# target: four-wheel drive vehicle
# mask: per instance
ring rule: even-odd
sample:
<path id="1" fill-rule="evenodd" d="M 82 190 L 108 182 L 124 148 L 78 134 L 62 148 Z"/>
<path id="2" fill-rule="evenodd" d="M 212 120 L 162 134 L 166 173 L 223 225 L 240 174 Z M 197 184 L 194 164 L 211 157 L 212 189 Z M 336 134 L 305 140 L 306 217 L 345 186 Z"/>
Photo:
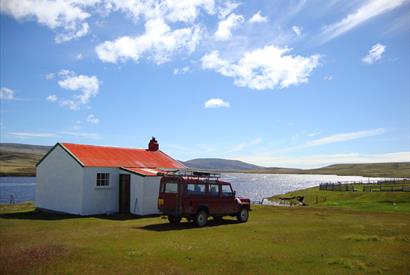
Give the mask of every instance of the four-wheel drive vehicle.
<path id="1" fill-rule="evenodd" d="M 250 209 L 250 199 L 240 197 L 236 197 L 236 192 L 232 190 L 231 184 L 220 180 L 220 175 L 215 173 L 193 172 L 186 172 L 183 174 L 172 173 L 164 175 L 161 179 L 158 202 L 158 208 L 160 212 L 168 216 L 169 223 L 178 224 L 183 216 L 190 221 L 194 221 L 196 225 L 200 227 L 206 225 L 209 215 L 216 219 L 222 219 L 223 215 L 236 216 L 239 222 L 247 222 Z"/>

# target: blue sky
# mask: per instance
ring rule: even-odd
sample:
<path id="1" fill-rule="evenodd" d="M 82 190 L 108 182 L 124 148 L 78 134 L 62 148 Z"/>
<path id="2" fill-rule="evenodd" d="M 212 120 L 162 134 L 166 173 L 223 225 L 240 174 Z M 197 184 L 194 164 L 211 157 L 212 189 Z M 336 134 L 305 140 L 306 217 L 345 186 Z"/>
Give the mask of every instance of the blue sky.
<path id="1" fill-rule="evenodd" d="M 158 139 L 162 150 L 181 160 L 204 157 L 231 158 L 266 166 L 299 167 L 318 167 L 334 163 L 410 161 L 410 80 L 409 31 L 410 0 L 306 1 L 226 1 L 206 0 L 186 1 L 158 0 L 136 1 L 87 0 L 54 1 L 2 0 L 1 4 L 0 31 L 1 142 L 11 142 L 52 145 L 59 141 L 90 144 L 145 148 L 151 135 Z"/>

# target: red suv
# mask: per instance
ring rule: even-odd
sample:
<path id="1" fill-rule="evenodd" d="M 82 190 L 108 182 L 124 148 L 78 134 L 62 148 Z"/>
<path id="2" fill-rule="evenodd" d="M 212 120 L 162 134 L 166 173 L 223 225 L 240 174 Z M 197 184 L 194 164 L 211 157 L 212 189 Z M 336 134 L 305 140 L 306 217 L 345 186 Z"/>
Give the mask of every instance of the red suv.
<path id="1" fill-rule="evenodd" d="M 178 224 L 183 216 L 190 221 L 194 221 L 197 226 L 201 227 L 206 225 L 209 215 L 216 219 L 221 219 L 225 215 L 236 216 L 239 222 L 247 222 L 250 209 L 250 199 L 246 198 L 236 197 L 236 192 L 232 190 L 231 184 L 220 180 L 220 175 L 215 173 L 193 172 L 182 174 L 171 173 L 164 175 L 161 179 L 158 202 L 158 208 L 160 212 L 168 216 L 169 223 Z"/>

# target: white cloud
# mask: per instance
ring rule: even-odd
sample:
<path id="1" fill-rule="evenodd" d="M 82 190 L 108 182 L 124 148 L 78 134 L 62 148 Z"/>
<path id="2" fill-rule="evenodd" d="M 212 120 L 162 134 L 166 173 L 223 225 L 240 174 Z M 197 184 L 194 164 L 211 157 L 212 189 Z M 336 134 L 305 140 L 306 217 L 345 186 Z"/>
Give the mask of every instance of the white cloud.
<path id="1" fill-rule="evenodd" d="M 259 11 L 253 15 L 248 21 L 250 23 L 263 23 L 268 22 L 268 18 L 264 16 L 261 15 L 261 11 Z"/>
<path id="2" fill-rule="evenodd" d="M 187 73 L 190 69 L 188 66 L 184 66 L 186 67 L 179 68 L 175 68 L 173 71 L 174 75 L 183 74 Z"/>
<path id="3" fill-rule="evenodd" d="M 47 101 L 52 102 L 56 102 L 57 100 L 57 96 L 55 95 L 49 95 L 46 99 Z"/>
<path id="4" fill-rule="evenodd" d="M 77 75 L 73 71 L 63 70 L 59 72 L 59 76 L 63 79 L 58 81 L 59 86 L 64 89 L 75 91 L 79 91 L 80 94 L 73 96 L 72 99 L 68 99 L 61 101 L 61 105 L 69 108 L 73 110 L 79 110 L 80 106 L 89 103 L 90 99 L 94 97 L 98 94 L 99 86 L 100 82 L 96 76 Z"/>
<path id="5" fill-rule="evenodd" d="M 58 136 L 54 133 L 42 132 L 9 132 L 6 134 L 22 138 L 47 138 L 54 137 Z"/>
<path id="6" fill-rule="evenodd" d="M 326 77 L 325 75 L 323 79 L 329 81 L 333 80 L 333 76 L 331 75 L 327 75 Z"/>
<path id="7" fill-rule="evenodd" d="M 385 51 L 385 48 L 387 48 L 383 45 L 378 43 L 378 44 L 373 45 L 366 56 L 362 58 L 362 62 L 369 64 L 372 64 L 381 59 L 382 56 Z"/>
<path id="8" fill-rule="evenodd" d="M 12 16 L 18 20 L 30 19 L 34 18 L 40 24 L 44 25 L 53 30 L 59 31 L 56 36 L 55 41 L 59 43 L 79 38 L 87 34 L 89 26 L 85 20 L 91 15 L 85 11 L 85 8 L 95 5 L 98 1 L 81 1 L 77 0 L 63 1 L 58 1 L 44 0 L 40 1 L 30 0 L 3 0 L 1 3 L 1 12 Z"/>
<path id="9" fill-rule="evenodd" d="M 83 58 L 83 54 L 82 53 L 78 53 L 75 57 L 76 60 L 82 60 Z"/>
<path id="10" fill-rule="evenodd" d="M 258 90 L 281 88 L 286 88 L 292 85 L 297 85 L 308 82 L 308 78 L 310 74 L 319 64 L 320 55 L 313 55 L 309 57 L 286 55 L 292 49 L 284 48 L 280 48 L 272 45 L 246 53 L 237 62 L 233 62 L 220 58 L 218 51 L 214 51 L 202 57 L 202 67 L 205 69 L 211 69 L 225 76 L 234 78 L 234 84 L 240 87 L 246 87 Z"/>
<path id="11" fill-rule="evenodd" d="M 3 86 L 0 90 L 0 99 L 5 100 L 13 100 L 14 98 L 14 91 L 8 88 L 4 87 Z"/>
<path id="12" fill-rule="evenodd" d="M 231 31 L 236 28 L 241 24 L 244 22 L 244 17 L 241 15 L 239 15 L 232 13 L 226 19 L 222 20 L 218 23 L 218 27 L 217 30 L 214 35 L 216 40 L 221 41 L 225 41 L 229 39 L 232 35 Z"/>
<path id="13" fill-rule="evenodd" d="M 267 154 L 242 156 L 235 157 L 235 159 L 258 165 L 268 167 L 278 167 L 301 168 L 317 168 L 333 164 L 352 163 L 372 163 L 395 162 L 410 162 L 410 152 L 392 152 L 394 153 L 374 154 L 363 154 L 357 153 L 335 154 L 319 155 L 297 156 L 290 157 L 286 156 L 275 156 Z"/>
<path id="14" fill-rule="evenodd" d="M 282 149 L 277 151 L 279 152 L 288 151 L 292 151 L 307 148 L 319 146 L 329 144 L 342 142 L 369 137 L 373 136 L 380 135 L 386 132 L 386 130 L 382 128 L 377 128 L 379 129 L 364 130 L 355 132 L 337 134 L 328 136 L 313 140 L 301 145 Z"/>
<path id="15" fill-rule="evenodd" d="M 320 42 L 323 43 L 333 39 L 351 30 L 365 22 L 379 15 L 383 14 L 396 8 L 400 6 L 408 0 L 372 0 L 370 1 L 366 1 L 366 3 L 354 12 L 349 14 L 344 18 L 341 21 L 325 26 L 320 36 Z"/>
<path id="16" fill-rule="evenodd" d="M 219 108 L 223 107 L 228 108 L 230 107 L 230 103 L 223 100 L 219 98 L 212 98 L 205 102 L 204 106 L 206 107 L 204 108 Z"/>
<path id="17" fill-rule="evenodd" d="M 292 26 L 292 29 L 294 33 L 295 33 L 297 37 L 301 36 L 302 34 L 303 27 L 297 26 Z"/>
<path id="18" fill-rule="evenodd" d="M 100 120 L 95 116 L 95 115 L 91 114 L 87 116 L 86 121 L 93 124 L 98 124 Z"/>
<path id="19" fill-rule="evenodd" d="M 112 62 L 110 63 L 124 62 L 130 59 L 134 60 L 136 63 L 145 54 L 149 59 L 153 59 L 155 63 L 160 64 L 169 61 L 171 56 L 184 51 L 190 53 L 194 51 L 200 39 L 200 28 L 195 26 L 173 30 L 167 25 L 163 19 L 154 19 L 146 22 L 144 34 L 136 37 L 123 36 L 113 41 L 107 41 L 101 44 L 96 47 L 96 52 L 99 58 L 104 62 Z"/>
<path id="20" fill-rule="evenodd" d="M 323 133 L 323 131 L 319 131 L 315 132 L 309 133 L 307 134 L 309 137 L 313 137 L 319 135 Z"/>
<path id="21" fill-rule="evenodd" d="M 182 1 L 178 0 L 152 1 L 138 1 L 132 0 L 126 1 L 108 0 L 106 6 L 106 8 L 110 10 L 120 10 L 130 15 L 135 21 L 143 17 L 148 20 L 162 18 L 170 22 L 184 22 L 191 23 L 195 21 L 199 15 L 201 10 L 203 10 L 210 15 L 215 13 L 215 0 L 200 0 Z"/>
<path id="22" fill-rule="evenodd" d="M 54 78 L 55 76 L 55 74 L 53 73 L 49 73 L 45 75 L 45 78 L 48 80 L 50 80 Z"/>
<path id="23" fill-rule="evenodd" d="M 258 137 L 253 140 L 235 145 L 232 149 L 228 150 L 228 153 L 237 152 L 241 151 L 246 148 L 249 147 L 260 144 L 262 140 L 262 139 Z"/>
<path id="24" fill-rule="evenodd" d="M 232 11 L 233 11 L 238 8 L 240 4 L 236 2 L 226 1 L 224 1 L 223 4 L 223 6 L 219 6 L 217 9 L 218 11 L 218 15 L 219 19 L 223 19 L 224 18 L 228 15 L 232 13 Z"/>

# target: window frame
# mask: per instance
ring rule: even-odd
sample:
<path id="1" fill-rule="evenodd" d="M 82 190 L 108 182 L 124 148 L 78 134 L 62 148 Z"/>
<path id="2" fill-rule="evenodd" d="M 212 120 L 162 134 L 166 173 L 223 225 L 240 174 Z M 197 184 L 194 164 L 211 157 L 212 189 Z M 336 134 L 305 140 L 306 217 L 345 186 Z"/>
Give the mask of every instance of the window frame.
<path id="1" fill-rule="evenodd" d="M 110 173 L 102 172 L 100 173 L 96 173 L 96 177 L 95 186 L 97 188 L 111 188 L 111 175 Z"/>

